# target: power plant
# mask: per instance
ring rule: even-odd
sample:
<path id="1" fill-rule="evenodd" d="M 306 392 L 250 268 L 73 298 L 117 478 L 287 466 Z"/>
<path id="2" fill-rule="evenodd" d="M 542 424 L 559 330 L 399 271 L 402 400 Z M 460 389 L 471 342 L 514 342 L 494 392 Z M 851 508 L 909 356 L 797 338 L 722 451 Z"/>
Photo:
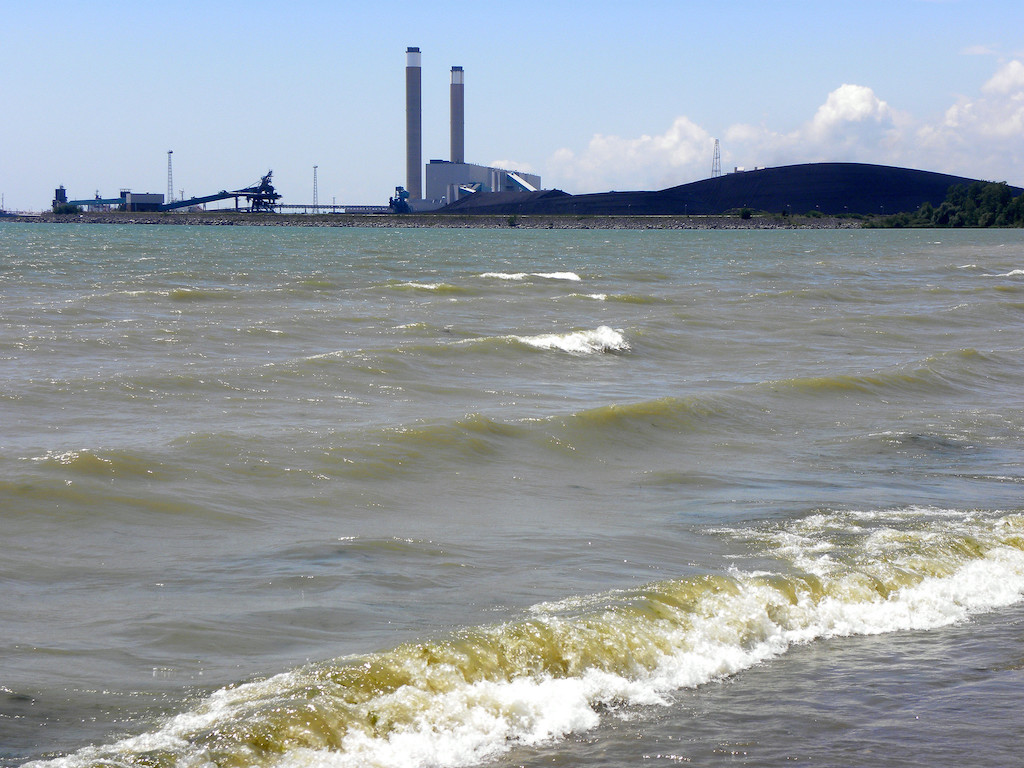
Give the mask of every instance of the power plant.
<path id="1" fill-rule="evenodd" d="M 465 163 L 465 73 L 462 66 L 451 67 L 450 100 L 450 160 L 433 159 L 425 166 L 426 188 L 423 194 L 422 129 L 422 55 L 419 47 L 408 47 L 406 53 L 406 186 L 396 188 L 396 196 L 390 200 L 391 209 L 401 212 L 410 211 L 421 212 L 435 210 L 470 195 L 503 192 L 535 192 L 541 188 L 541 178 L 536 175 L 505 169 Z"/>
<path id="2" fill-rule="evenodd" d="M 336 213 L 430 212 L 501 215 L 539 215 L 714 216 L 746 209 L 763 211 L 879 215 L 916 210 L 924 201 L 939 207 L 951 186 L 968 185 L 978 180 L 938 173 L 858 163 L 815 163 L 769 168 L 759 168 L 722 175 L 720 143 L 715 138 L 710 178 L 657 191 L 614 192 L 571 195 L 559 190 L 541 190 L 541 177 L 519 171 L 467 163 L 465 155 L 465 72 L 462 66 L 451 66 L 449 160 L 433 159 L 423 164 L 422 85 L 422 52 L 417 46 L 406 49 L 406 186 L 397 186 L 387 205 L 318 205 L 317 165 L 313 165 L 313 204 L 282 205 L 268 173 L 249 187 L 186 199 L 174 199 L 171 150 L 167 150 L 167 194 L 135 193 L 123 188 L 118 197 L 69 200 L 63 185 L 54 191 L 53 209 L 58 212 L 77 207 L 91 210 L 166 211 L 196 208 L 210 202 L 234 198 L 236 211 L 244 204 L 250 211 Z"/>
<path id="3" fill-rule="evenodd" d="M 54 211 L 75 205 L 96 211 L 114 207 L 129 211 L 166 211 L 193 208 L 215 201 L 234 198 L 236 211 L 245 203 L 250 211 L 360 213 L 399 213 L 439 211 L 452 214 L 539 215 L 713 216 L 746 209 L 758 211 L 883 215 L 915 210 L 925 201 L 939 207 L 951 186 L 970 184 L 977 180 L 930 172 L 855 163 L 815 163 L 722 174 L 720 144 L 715 139 L 710 178 L 658 191 L 616 192 L 573 195 L 557 190 L 542 190 L 540 176 L 517 171 L 465 162 L 465 72 L 462 66 L 450 67 L 450 134 L 449 159 L 433 159 L 423 164 L 422 53 L 418 47 L 406 48 L 406 186 L 397 186 L 387 205 L 318 205 L 317 165 L 313 166 L 313 205 L 282 205 L 268 172 L 256 185 L 200 197 L 173 200 L 172 152 L 167 150 L 167 194 L 139 194 L 123 188 L 118 198 L 69 200 L 63 186 L 55 190 Z"/>
<path id="4" fill-rule="evenodd" d="M 387 207 L 376 205 L 343 205 L 319 206 L 315 165 L 313 205 L 283 205 L 278 202 L 281 196 L 274 190 L 269 173 L 256 184 L 249 187 L 181 200 L 174 200 L 171 150 L 167 150 L 167 194 L 139 194 L 123 188 L 118 198 L 104 198 L 97 194 L 93 199 L 69 200 L 63 186 L 55 192 L 53 207 L 69 205 L 101 210 L 113 207 L 131 211 L 166 211 L 193 208 L 211 202 L 234 198 L 236 211 L 243 199 L 251 211 L 280 211 L 292 209 L 319 211 L 372 213 L 390 210 L 398 212 L 423 212 L 436 210 L 471 195 L 504 192 L 535 192 L 541 188 L 541 177 L 514 170 L 465 163 L 465 74 L 462 66 L 451 67 L 450 100 L 450 151 L 448 160 L 432 159 L 424 167 L 422 145 L 422 55 L 419 47 L 408 47 L 406 53 L 406 186 L 397 188 Z M 426 179 L 425 194 L 423 184 L 424 168 Z"/>

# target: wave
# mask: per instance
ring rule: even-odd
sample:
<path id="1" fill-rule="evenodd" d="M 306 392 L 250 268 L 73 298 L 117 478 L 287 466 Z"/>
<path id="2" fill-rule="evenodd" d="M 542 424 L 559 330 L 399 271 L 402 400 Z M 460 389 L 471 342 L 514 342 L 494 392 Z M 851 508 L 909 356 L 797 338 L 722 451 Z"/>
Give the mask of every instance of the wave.
<path id="1" fill-rule="evenodd" d="M 336 281 L 325 278 L 308 278 L 297 281 L 296 285 L 305 288 L 320 290 L 336 289 L 340 287 Z"/>
<path id="2" fill-rule="evenodd" d="M 570 296 L 580 298 L 585 298 L 600 301 L 605 301 L 641 305 L 661 303 L 665 300 L 650 296 L 627 294 L 615 294 L 599 293 L 585 294 L 577 293 Z"/>
<path id="3" fill-rule="evenodd" d="M 568 430 L 576 438 L 595 431 L 602 440 L 613 440 L 618 444 L 624 444 L 630 432 L 639 432 L 642 441 L 650 440 L 653 430 L 693 430 L 712 419 L 731 416 L 745 423 L 748 421 L 740 406 L 727 398 L 696 397 L 680 398 L 667 397 L 631 403 L 606 405 L 577 412 L 569 416 L 550 420 L 560 433 Z"/>
<path id="4" fill-rule="evenodd" d="M 582 278 L 575 272 L 563 271 L 561 272 L 539 272 L 529 273 L 523 272 L 515 273 L 493 272 L 487 272 L 480 275 L 481 278 L 493 278 L 505 280 L 516 281 L 524 280 L 529 277 L 536 277 L 546 279 L 571 281 L 576 282 L 581 281 Z"/>
<path id="5" fill-rule="evenodd" d="M 1024 269 L 1013 269 L 1006 273 L 986 275 L 986 276 L 991 277 L 1011 277 L 1020 276 L 1024 275 Z"/>
<path id="6" fill-rule="evenodd" d="M 773 435 L 779 415 L 790 409 L 841 406 L 849 398 L 867 402 L 919 401 L 954 391 L 1005 390 L 1020 376 L 1019 354 L 982 353 L 970 348 L 928 357 L 909 366 L 859 375 L 847 374 L 734 384 L 722 390 L 677 397 L 641 399 L 554 412 L 498 415 L 484 411 L 451 418 L 420 418 L 396 424 L 366 424 L 341 427 L 307 444 L 279 444 L 272 438 L 232 433 L 196 433 L 172 441 L 169 454 L 92 449 L 37 455 L 36 462 L 62 476 L 178 478 L 193 455 L 202 455 L 204 471 L 231 477 L 271 477 L 315 483 L 332 478 L 379 479 L 399 473 L 436 472 L 439 467 L 487 465 L 529 451 L 531 456 L 581 456 L 613 447 L 647 452 L 678 448 L 693 436 L 714 434 L 726 439 L 754 440 Z M 1019 421 L 1009 413 L 1000 413 L 993 399 L 993 415 L 973 413 L 960 420 L 902 431 L 890 429 L 850 438 L 870 454 L 893 451 L 903 455 L 955 457 L 1001 445 L 1018 433 Z M 445 361 L 436 353 L 522 355 L 521 349 L 542 350 L 536 354 L 588 355 L 629 351 L 631 345 L 621 332 L 603 326 L 594 330 L 534 336 L 491 337 L 403 347 L 415 351 L 422 347 L 433 360 Z M 380 364 L 358 352 L 337 351 L 302 362 L 315 367 L 343 363 L 376 376 L 393 375 L 398 366 L 410 364 L 411 355 L 397 355 Z M 150 388 L 184 387 L 219 392 L 227 386 L 223 381 L 184 375 L 182 379 L 151 384 L 139 378 L 121 385 L 144 394 Z M 275 367 L 265 375 L 279 379 L 291 375 L 288 368 Z"/>
<path id="7" fill-rule="evenodd" d="M 940 391 L 974 390 L 986 378 L 1008 375 L 1008 367 L 1016 363 L 970 348 L 931 355 L 917 363 L 861 374 L 843 374 L 815 377 L 806 377 L 762 382 L 756 386 L 773 390 L 790 389 L 807 394 L 821 394 L 855 392 L 879 395 L 903 394 L 907 395 L 924 394 Z M 985 376 L 978 375 L 981 368 L 985 368 Z"/>
<path id="8" fill-rule="evenodd" d="M 470 292 L 470 289 L 465 288 L 442 282 L 431 283 L 412 281 L 393 284 L 391 287 L 397 290 L 428 291 L 435 292 L 442 294 L 465 294 Z"/>
<path id="9" fill-rule="evenodd" d="M 546 350 L 557 350 L 577 354 L 587 354 L 611 352 L 625 352 L 630 350 L 631 346 L 622 333 L 607 326 L 601 326 L 595 329 L 571 332 L 562 334 L 544 334 L 533 336 L 514 336 L 510 338 L 528 346 Z"/>
<path id="10" fill-rule="evenodd" d="M 159 477 L 162 473 L 160 465 L 144 457 L 127 450 L 98 450 L 83 449 L 57 452 L 52 451 L 40 456 L 32 457 L 31 461 L 50 467 L 60 467 L 84 476 L 121 478 L 134 477 Z"/>
<path id="11" fill-rule="evenodd" d="M 485 460 L 495 456 L 504 442 L 526 434 L 523 427 L 492 420 L 477 414 L 472 414 L 450 423 L 423 424 L 390 428 L 379 433 L 369 442 L 359 445 L 346 444 L 342 447 L 325 449 L 324 456 L 330 463 L 326 470 L 334 472 L 340 471 L 349 476 L 371 478 L 389 476 L 400 468 L 407 468 L 431 457 L 435 460 L 454 460 L 461 464 L 471 460 Z"/>
<path id="12" fill-rule="evenodd" d="M 650 451 L 656 446 L 677 446 L 690 435 L 709 434 L 754 436 L 771 434 L 780 409 L 810 407 L 816 400 L 828 406 L 852 395 L 879 402 L 927 397 L 967 388 L 974 391 L 992 381 L 1013 381 L 1019 367 L 1013 355 L 982 354 L 970 348 L 928 357 L 909 366 L 859 375 L 845 374 L 736 384 L 723 391 L 613 403 L 542 416 L 530 415 L 504 420 L 485 412 L 452 419 L 425 419 L 396 426 L 368 425 L 353 432 L 340 431 L 315 448 L 297 449 L 310 462 L 304 467 L 294 467 L 295 455 L 288 456 L 292 473 L 306 470 L 314 477 L 380 478 L 399 472 L 433 471 L 450 463 L 476 465 L 494 462 L 527 447 L 534 453 L 548 451 L 564 456 L 565 449 L 600 451 L 604 445 Z M 631 349 L 622 333 L 603 326 L 595 330 L 533 336 L 483 337 L 424 347 L 431 355 L 446 350 L 483 354 L 514 345 L 584 356 Z M 957 454 L 974 449 L 983 434 L 1001 434 L 1016 427 L 996 420 L 981 427 L 963 426 L 864 436 L 867 449 Z M 231 456 L 242 451 L 229 436 L 229 445 L 217 449 L 213 454 Z M 320 357 L 344 357 L 343 351 Z"/>
<path id="13" fill-rule="evenodd" d="M 759 386 L 770 388 L 789 388 L 803 392 L 816 394 L 857 392 L 862 393 L 876 393 L 895 390 L 930 389 L 937 381 L 926 376 L 919 376 L 909 373 L 880 372 L 875 374 L 857 375 L 841 375 L 797 378 L 780 381 L 765 382 Z"/>
<path id="14" fill-rule="evenodd" d="M 513 453 L 526 447 L 534 458 L 550 451 L 562 456 L 568 446 L 572 450 L 599 450 L 605 446 L 649 448 L 653 441 L 671 439 L 680 433 L 689 434 L 706 431 L 728 418 L 748 428 L 751 420 L 749 411 L 727 399 L 665 398 L 658 400 L 592 408 L 561 416 L 502 421 L 475 414 L 449 421 L 427 422 L 370 430 L 357 439 L 346 433 L 338 433 L 331 441 L 335 443 L 315 450 L 315 462 L 307 469 L 311 476 L 344 476 L 359 479 L 389 478 L 401 472 L 436 472 L 438 466 L 478 466 L 503 460 Z M 218 448 L 218 454 L 232 455 L 232 449 Z"/>
<path id="15" fill-rule="evenodd" d="M 150 732 L 37 765 L 67 767 L 148 765 L 297 766 L 468 766 L 494 758 L 515 747 L 542 744 L 591 729 L 608 717 L 629 716 L 629 706 L 669 704 L 676 691 L 722 679 L 785 653 L 790 647 L 822 639 L 936 628 L 967 620 L 973 614 L 1019 602 L 1024 594 L 1024 514 L 967 514 L 954 510 L 912 508 L 890 511 L 846 512 L 820 511 L 799 519 L 715 532 L 779 563 L 773 571 L 740 570 L 658 582 L 637 588 L 537 605 L 516 621 L 464 629 L 446 637 L 404 644 L 385 652 L 315 663 L 266 679 L 222 689 Z"/>
<path id="16" fill-rule="evenodd" d="M 394 353 L 399 353 L 402 360 L 418 359 L 426 363 L 440 360 L 451 354 L 462 355 L 468 353 L 485 355 L 495 353 L 507 355 L 509 351 L 517 351 L 523 347 L 581 355 L 628 352 L 633 348 L 622 331 L 603 326 L 591 329 L 532 335 L 473 336 L 459 339 L 460 332 L 451 326 L 435 328 L 424 323 L 414 323 L 395 327 L 396 329 L 417 331 L 416 335 L 435 338 L 417 343 L 406 343 L 387 349 L 365 350 L 336 350 L 310 355 L 292 364 L 300 367 L 306 363 L 330 363 L 348 358 L 364 361 L 386 357 L 393 366 L 400 361 Z"/>
<path id="17" fill-rule="evenodd" d="M 172 301 L 201 301 L 231 299 L 236 298 L 233 292 L 222 289 L 175 288 L 169 291 L 168 296 Z"/>

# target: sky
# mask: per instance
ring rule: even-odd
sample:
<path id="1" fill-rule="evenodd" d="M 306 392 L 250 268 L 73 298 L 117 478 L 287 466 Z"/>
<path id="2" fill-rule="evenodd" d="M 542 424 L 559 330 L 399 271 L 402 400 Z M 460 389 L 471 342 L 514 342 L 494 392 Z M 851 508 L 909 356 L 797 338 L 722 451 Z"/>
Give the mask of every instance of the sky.
<path id="1" fill-rule="evenodd" d="M 449 159 L 449 72 L 454 64 L 465 68 L 466 161 L 540 174 L 544 187 L 575 193 L 666 188 L 711 176 L 714 139 L 720 140 L 722 170 L 826 161 L 878 163 L 1024 185 L 1024 2 L 1017 0 L 777 0 L 770 2 L 663 0 L 566 0 L 454 3 L 222 0 L 215 2 L 35 2 L 0 0 L 0 193 L 5 210 L 43 210 L 61 184 L 71 198 L 116 197 L 120 189 L 167 194 L 167 150 L 172 150 L 174 195 L 198 196 L 254 184 L 270 169 L 282 203 L 312 203 L 315 165 L 320 204 L 385 204 L 397 185 L 405 185 L 405 50 L 412 45 L 422 49 L 423 159 Z"/>

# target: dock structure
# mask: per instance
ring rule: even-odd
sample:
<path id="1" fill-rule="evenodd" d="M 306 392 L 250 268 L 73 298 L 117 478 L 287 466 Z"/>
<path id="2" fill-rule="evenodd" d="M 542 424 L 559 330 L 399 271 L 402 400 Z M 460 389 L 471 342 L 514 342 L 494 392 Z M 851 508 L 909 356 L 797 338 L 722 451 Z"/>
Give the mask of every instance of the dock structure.
<path id="1" fill-rule="evenodd" d="M 248 210 L 252 212 L 273 212 L 278 205 L 281 195 L 275 190 L 271 181 L 273 171 L 269 171 L 255 185 L 231 191 L 223 190 L 213 194 L 175 201 L 165 200 L 164 195 L 149 193 L 139 194 L 123 188 L 117 198 L 102 198 L 98 193 L 93 199 L 67 200 L 63 186 L 57 189 L 54 204 L 71 204 L 91 209 L 115 207 L 128 211 L 143 212 L 170 211 L 199 206 L 212 202 L 234 198 L 236 210 L 241 210 L 241 200 L 245 199 Z"/>
<path id="2" fill-rule="evenodd" d="M 365 214 L 388 213 L 392 211 L 387 205 L 368 205 L 322 204 L 280 204 L 275 206 L 275 210 L 281 213 L 292 212 L 297 213 L 326 214 Z"/>

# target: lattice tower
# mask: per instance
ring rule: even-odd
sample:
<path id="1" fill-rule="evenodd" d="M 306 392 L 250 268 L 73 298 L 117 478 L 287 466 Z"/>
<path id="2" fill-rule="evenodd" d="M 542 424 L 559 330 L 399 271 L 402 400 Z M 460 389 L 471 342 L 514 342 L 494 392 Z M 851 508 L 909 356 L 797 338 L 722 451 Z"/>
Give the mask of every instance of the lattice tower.
<path id="1" fill-rule="evenodd" d="M 168 150 L 167 154 L 168 158 L 167 173 L 167 203 L 171 203 L 174 199 L 173 192 L 172 167 L 172 161 L 171 157 L 173 153 L 173 150 Z"/>

